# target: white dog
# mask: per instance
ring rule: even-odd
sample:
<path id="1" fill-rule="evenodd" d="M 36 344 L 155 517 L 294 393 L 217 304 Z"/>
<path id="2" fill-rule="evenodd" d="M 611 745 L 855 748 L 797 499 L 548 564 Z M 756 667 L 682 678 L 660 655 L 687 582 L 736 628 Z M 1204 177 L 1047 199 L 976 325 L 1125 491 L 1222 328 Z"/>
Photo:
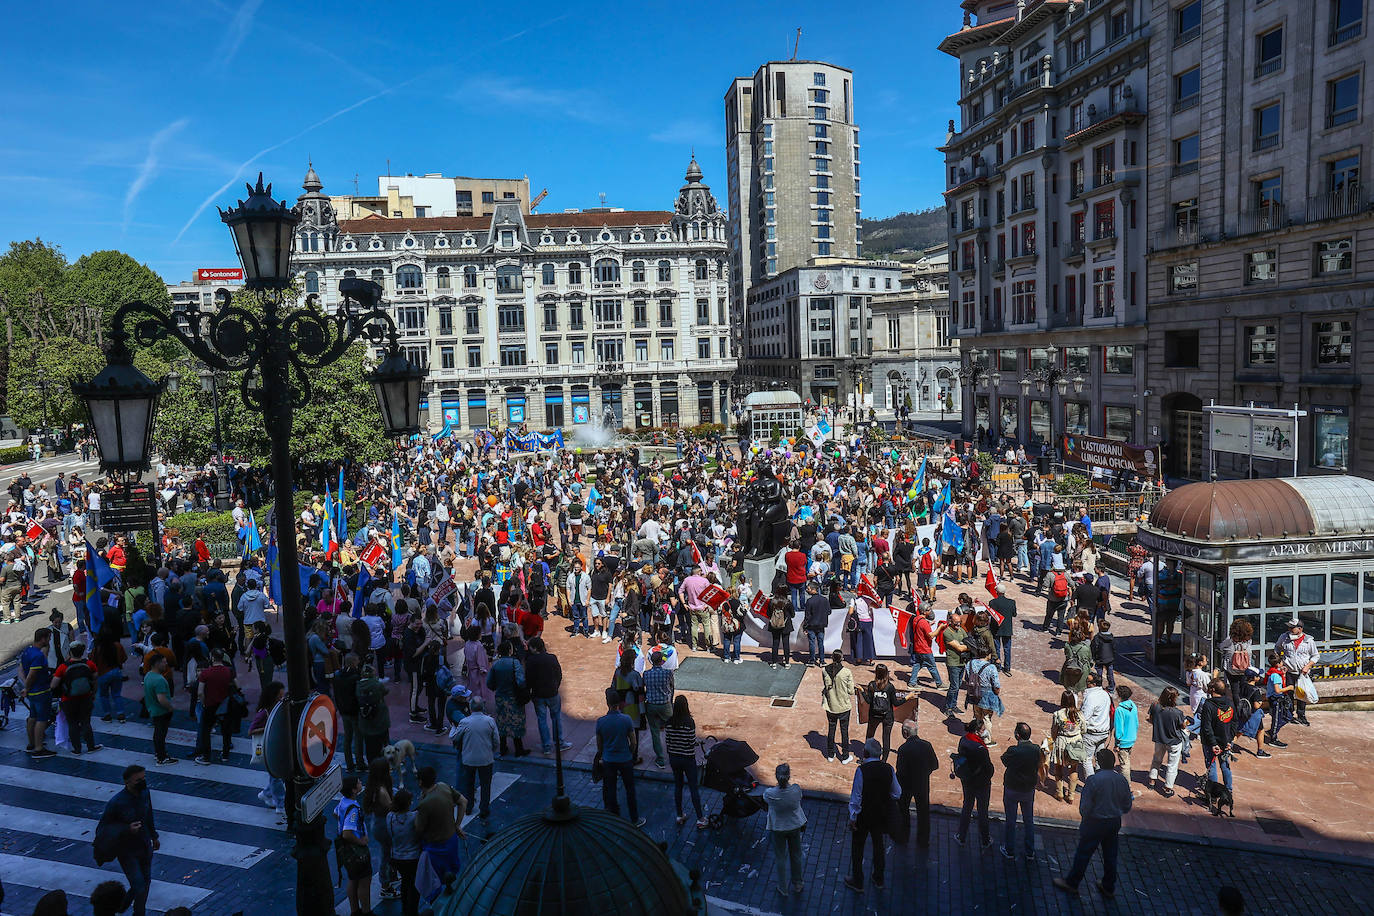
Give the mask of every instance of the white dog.
<path id="1" fill-rule="evenodd" d="M 402 780 L 406 762 L 408 761 L 412 776 L 416 774 L 416 768 L 415 759 L 416 753 L 414 745 L 411 741 L 403 739 L 383 748 L 383 755 L 398 782 Z"/>

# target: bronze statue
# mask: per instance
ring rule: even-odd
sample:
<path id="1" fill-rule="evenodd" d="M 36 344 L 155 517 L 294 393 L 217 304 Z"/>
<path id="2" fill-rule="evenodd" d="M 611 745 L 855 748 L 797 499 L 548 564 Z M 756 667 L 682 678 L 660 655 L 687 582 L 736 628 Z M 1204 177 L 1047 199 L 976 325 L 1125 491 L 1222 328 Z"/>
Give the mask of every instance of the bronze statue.
<path id="1" fill-rule="evenodd" d="M 760 558 L 774 555 L 784 544 L 791 527 L 787 501 L 779 479 L 765 469 L 760 469 L 752 481 L 747 485 L 737 518 L 737 527 L 744 556 L 750 558 Z"/>

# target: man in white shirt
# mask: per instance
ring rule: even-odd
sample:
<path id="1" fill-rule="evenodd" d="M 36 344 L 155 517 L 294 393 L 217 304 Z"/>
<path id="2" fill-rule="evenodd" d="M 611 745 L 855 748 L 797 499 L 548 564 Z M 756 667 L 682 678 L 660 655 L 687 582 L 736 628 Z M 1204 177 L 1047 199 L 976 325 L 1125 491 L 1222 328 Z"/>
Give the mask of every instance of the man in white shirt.
<path id="1" fill-rule="evenodd" d="M 1084 779 L 1096 772 L 1096 753 L 1107 745 L 1112 733 L 1110 694 L 1102 687 L 1101 676 L 1095 672 L 1089 675 L 1089 685 L 1084 693 L 1081 705 L 1081 715 L 1083 726 L 1084 754 Z"/>

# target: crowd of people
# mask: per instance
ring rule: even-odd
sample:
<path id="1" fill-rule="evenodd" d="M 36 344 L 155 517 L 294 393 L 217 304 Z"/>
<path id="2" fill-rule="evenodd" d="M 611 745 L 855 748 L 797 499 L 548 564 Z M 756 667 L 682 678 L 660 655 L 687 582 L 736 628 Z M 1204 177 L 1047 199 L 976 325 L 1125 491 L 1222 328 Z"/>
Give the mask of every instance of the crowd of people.
<path id="1" fill-rule="evenodd" d="M 849 805 L 855 843 L 848 885 L 862 889 L 865 840 L 891 829 L 893 806 L 917 802 L 917 845 L 929 843 L 930 776 L 941 767 L 917 728 L 921 680 L 944 692 L 936 709 L 965 725 L 949 770 L 964 790 L 958 840 L 967 841 L 976 814 L 980 842 L 988 848 L 993 749 L 1004 739 L 1005 857 L 1022 850 L 1034 859 L 1034 803 L 1038 788 L 1081 808 L 1084 844 L 1064 886 L 1076 888 L 1093 848 L 1105 850 L 1104 894 L 1115 889 L 1115 833 L 1131 804 L 1132 754 L 1139 726 L 1132 687 L 1116 683 L 1112 582 L 1087 514 L 1035 499 L 1033 473 L 1020 493 L 994 493 L 977 461 L 941 447 L 920 459 L 846 440 L 818 449 L 729 446 L 718 438 L 678 441 L 676 460 L 647 460 L 630 448 L 524 454 L 449 439 L 413 445 L 391 461 L 347 466 L 334 493 L 315 497 L 289 519 L 251 512 L 261 481 L 247 473 L 236 480 L 234 517 L 243 560 L 212 559 L 207 544 L 163 535 L 161 564 L 146 560 L 121 535 L 98 537 L 100 485 L 60 476 L 52 488 L 16 479 L 0 548 L 0 615 L 32 586 L 37 568 L 73 582 L 71 623 L 58 611 L 20 659 L 33 758 L 52 756 L 45 738 L 57 698 L 71 754 L 100 751 L 90 720 L 144 716 L 154 727 L 154 766 L 175 765 L 164 740 L 175 713 L 186 715 L 197 732 L 195 763 L 211 763 L 216 736 L 224 759 L 244 723 L 256 738 L 285 691 L 277 675 L 287 658 L 270 613 L 282 601 L 270 545 L 292 535 L 309 570 L 301 583 L 313 688 L 333 697 L 341 718 L 345 780 L 335 849 L 354 913 L 369 913 L 373 846 L 384 897 L 399 897 L 407 914 L 460 866 L 464 811 L 490 817 L 493 764 L 500 756 L 523 756 L 531 706 L 543 754 L 566 750 L 555 639 L 619 644 L 595 738 L 605 807 L 641 824 L 634 769 L 646 759 L 674 775 L 678 824 L 686 824 L 684 788 L 701 827 L 696 723 L 666 661 L 675 653 L 709 654 L 738 665 L 746 633 L 775 668 L 799 664 L 820 668 L 829 760 L 856 763 L 850 720 L 861 707 L 867 721 Z M 1149 781 L 1169 796 L 1193 738 L 1200 739 L 1209 777 L 1230 789 L 1230 764 L 1244 735 L 1267 757 L 1285 723 L 1306 720 L 1292 696 L 1295 678 L 1312 666 L 1301 637 L 1281 644 L 1263 675 L 1249 664 L 1251 636 L 1239 622 L 1230 635 L 1224 672 L 1200 659 L 1185 716 L 1171 687 L 1148 707 L 1153 750 Z M 1064 644 L 1057 709 L 1039 737 L 1026 721 L 1003 732 L 1002 678 L 1014 676 L 1012 645 L 1019 610 L 1007 587 L 1019 576 L 1024 590 L 1045 596 L 1043 631 Z M 742 493 L 751 478 L 778 478 L 793 524 L 764 581 L 750 581 L 737 534 Z M 422 767 L 414 794 L 391 780 L 396 756 L 387 695 L 402 692 L 411 722 L 451 739 L 458 753 L 452 785 Z M 797 892 L 796 840 L 806 821 L 799 790 L 784 765 L 764 797 L 777 850 L 779 894 Z M 193 509 L 213 493 L 213 477 L 163 468 L 159 487 L 166 508 Z M 875 657 L 875 616 L 901 607 L 909 673 Z M 1165 606 L 1173 572 L 1133 562 L 1130 590 Z M 259 798 L 285 818 L 283 786 L 267 777 Z M 132 894 L 147 899 L 147 871 L 126 867 Z M 142 679 L 141 701 L 129 709 L 121 685 L 131 675 Z M 872 881 L 883 882 L 883 842 L 873 842 Z M 844 620 L 842 645 L 825 644 L 836 617 Z M 905 739 L 890 766 L 894 728 Z"/>

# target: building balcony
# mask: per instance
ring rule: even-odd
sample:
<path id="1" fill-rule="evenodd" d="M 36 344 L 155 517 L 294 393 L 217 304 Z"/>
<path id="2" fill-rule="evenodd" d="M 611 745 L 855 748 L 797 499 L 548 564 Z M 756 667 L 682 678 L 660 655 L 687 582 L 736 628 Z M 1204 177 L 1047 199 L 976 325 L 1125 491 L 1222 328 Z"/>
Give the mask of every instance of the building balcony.
<path id="1" fill-rule="evenodd" d="M 1308 223 L 1360 215 L 1371 210 L 1371 194 L 1361 185 L 1352 185 L 1345 188 L 1320 195 L 1309 200 L 1306 217 Z"/>
<path id="2" fill-rule="evenodd" d="M 1092 238 L 1088 243 L 1088 247 L 1097 250 L 1114 246 L 1117 240 L 1117 231 L 1115 225 L 1101 225 L 1096 227 Z"/>
<path id="3" fill-rule="evenodd" d="M 1238 235 L 1245 235 L 1274 231 L 1290 226 L 1292 221 L 1285 207 L 1279 203 L 1261 206 L 1241 213 L 1238 219 Z"/>
<path id="4" fill-rule="evenodd" d="M 1036 263 L 1039 254 L 1033 250 L 1023 251 L 1019 255 L 1014 255 L 1006 260 L 1007 267 L 1015 267 L 1024 266 Z"/>
<path id="5" fill-rule="evenodd" d="M 1161 230 L 1155 234 L 1153 250 L 1165 250 L 1173 248 L 1197 244 L 1204 239 L 1200 229 L 1200 223 L 1194 222 L 1187 222 L 1170 229 Z"/>
<path id="6" fill-rule="evenodd" d="M 984 316 L 982 321 L 978 330 L 979 333 L 999 333 L 1006 331 L 1006 324 L 1005 319 L 1000 317 Z"/>
<path id="7" fill-rule="evenodd" d="M 999 258 L 992 262 L 992 271 L 995 276 L 1001 276 L 1005 274 L 1006 268 L 1006 258 Z"/>
<path id="8" fill-rule="evenodd" d="M 1023 196 L 1019 199 L 1013 201 L 1012 215 L 1016 215 L 1036 209 L 1036 200 L 1034 192 Z"/>
<path id="9" fill-rule="evenodd" d="M 1064 258 L 1066 260 L 1080 260 L 1084 258 L 1086 246 L 1083 238 L 1079 237 L 1070 239 L 1066 244 Z"/>
<path id="10" fill-rule="evenodd" d="M 1110 105 L 1100 109 L 1095 105 L 1089 105 L 1085 116 L 1076 124 L 1071 124 L 1069 133 L 1064 137 L 1063 143 L 1066 148 L 1077 146 L 1097 138 L 1119 127 L 1135 125 L 1145 120 L 1146 115 L 1137 99 L 1133 95 L 1124 97 L 1114 106 Z"/>

